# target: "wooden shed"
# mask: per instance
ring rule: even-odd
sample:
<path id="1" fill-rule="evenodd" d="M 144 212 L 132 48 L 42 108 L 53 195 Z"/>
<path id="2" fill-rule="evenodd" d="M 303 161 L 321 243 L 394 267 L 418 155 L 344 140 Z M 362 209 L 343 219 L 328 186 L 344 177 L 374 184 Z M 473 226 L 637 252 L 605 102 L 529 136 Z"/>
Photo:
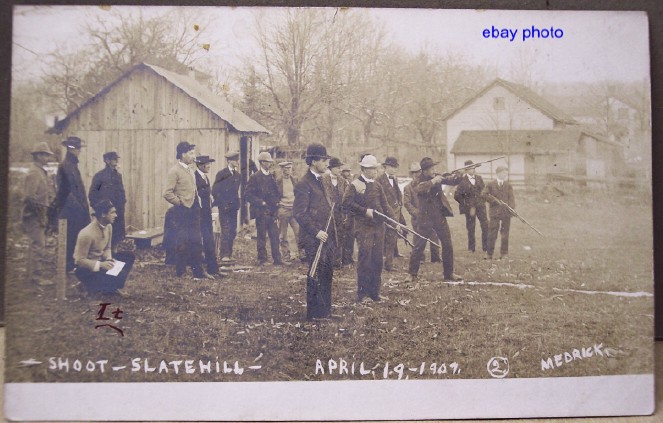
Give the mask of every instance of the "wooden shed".
<path id="1" fill-rule="evenodd" d="M 211 156 L 216 159 L 210 172 L 211 178 L 226 164 L 224 156 L 230 150 L 241 151 L 242 168 L 248 169 L 248 161 L 259 153 L 258 136 L 271 132 L 247 116 L 220 96 L 215 94 L 191 77 L 174 73 L 159 67 L 142 63 L 133 67 L 48 130 L 63 137 L 75 135 L 84 140 L 85 146 L 81 152 L 79 168 L 88 189 L 93 175 L 104 167 L 103 154 L 108 151 L 117 151 L 120 157 L 120 167 L 127 195 L 126 220 L 127 226 L 137 230 L 163 226 L 164 215 L 169 205 L 162 197 L 167 170 L 176 162 L 176 145 L 183 140 L 195 144 L 197 153 Z"/>

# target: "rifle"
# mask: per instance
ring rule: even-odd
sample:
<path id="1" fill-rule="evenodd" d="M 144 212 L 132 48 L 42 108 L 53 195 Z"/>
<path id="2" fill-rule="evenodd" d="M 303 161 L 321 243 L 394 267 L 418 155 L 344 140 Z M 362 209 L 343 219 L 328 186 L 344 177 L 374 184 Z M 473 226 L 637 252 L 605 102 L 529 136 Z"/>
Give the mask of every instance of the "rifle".
<path id="1" fill-rule="evenodd" d="M 324 241 L 321 240 L 317 250 L 316 255 L 309 271 L 308 276 L 313 279 L 317 279 L 316 278 L 317 269 L 322 252 L 323 244 L 324 246 Z M 333 217 L 333 214 L 335 203 L 332 204 L 329 217 L 325 228 L 325 232 L 327 232 Z"/>
<path id="2" fill-rule="evenodd" d="M 491 199 L 495 201 L 506 208 L 512 216 L 517 217 L 519 220 L 527 225 L 541 236 L 545 236 L 544 235 L 521 216 L 511 207 L 508 204 L 492 195 L 488 193 L 487 196 Z"/>
<path id="3" fill-rule="evenodd" d="M 448 173 L 450 174 L 457 173 L 461 171 L 473 168 L 479 167 L 483 164 L 495 161 L 501 159 L 505 158 L 505 156 L 501 156 L 496 158 L 491 159 L 481 162 L 476 163 L 456 169 L 449 172 Z"/>
<path id="4" fill-rule="evenodd" d="M 414 248 L 414 245 L 410 242 L 408 238 L 401 233 L 396 227 L 388 223 L 385 223 L 386 227 L 396 232 L 397 236 L 404 240 L 405 243 L 411 247 Z"/>
<path id="5" fill-rule="evenodd" d="M 418 237 L 425 240 L 431 244 L 437 246 L 438 248 L 442 248 L 440 245 L 425 237 L 416 232 L 405 225 L 402 224 L 375 210 L 372 212 L 377 215 L 382 217 L 388 221 L 394 224 L 398 227 L 400 227 L 404 229 Z"/>

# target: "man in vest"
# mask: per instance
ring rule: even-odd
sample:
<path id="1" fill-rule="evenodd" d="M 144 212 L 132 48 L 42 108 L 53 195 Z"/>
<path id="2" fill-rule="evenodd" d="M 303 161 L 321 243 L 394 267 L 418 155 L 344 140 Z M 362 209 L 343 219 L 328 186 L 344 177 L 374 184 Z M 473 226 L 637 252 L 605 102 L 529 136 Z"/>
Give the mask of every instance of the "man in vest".
<path id="1" fill-rule="evenodd" d="M 282 258 L 287 261 L 292 260 L 288 235 L 288 226 L 292 227 L 298 248 L 299 258 L 304 258 L 304 254 L 299 242 L 299 226 L 293 215 L 292 209 L 294 201 L 294 188 L 298 181 L 292 174 L 293 164 L 289 161 L 283 161 L 278 164 L 281 169 L 281 173 L 276 179 L 278 189 L 280 198 L 278 212 L 278 222 L 280 233 L 280 242 Z"/>

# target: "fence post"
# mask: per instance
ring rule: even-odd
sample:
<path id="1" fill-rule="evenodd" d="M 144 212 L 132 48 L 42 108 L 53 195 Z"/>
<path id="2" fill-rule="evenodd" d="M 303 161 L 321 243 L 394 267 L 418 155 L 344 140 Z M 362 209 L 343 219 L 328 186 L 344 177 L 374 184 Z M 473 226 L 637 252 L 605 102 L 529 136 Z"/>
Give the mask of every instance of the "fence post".
<path id="1" fill-rule="evenodd" d="M 66 267 L 67 235 L 67 219 L 58 219 L 58 238 L 57 249 L 56 272 L 56 301 L 62 301 L 66 300 L 66 290 L 67 280 Z"/>

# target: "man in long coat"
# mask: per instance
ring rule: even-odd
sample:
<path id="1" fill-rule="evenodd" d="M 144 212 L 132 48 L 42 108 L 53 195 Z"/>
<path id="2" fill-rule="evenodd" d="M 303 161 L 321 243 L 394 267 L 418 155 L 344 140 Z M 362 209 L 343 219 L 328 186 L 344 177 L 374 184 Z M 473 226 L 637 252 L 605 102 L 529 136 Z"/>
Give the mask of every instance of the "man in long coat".
<path id="1" fill-rule="evenodd" d="M 273 160 L 268 152 L 261 152 L 258 156 L 260 169 L 250 177 L 246 187 L 246 198 L 251 206 L 250 210 L 251 218 L 256 218 L 257 242 L 257 265 L 264 265 L 267 261 L 266 239 L 269 235 L 271 253 L 274 265 L 278 266 L 283 265 L 280 249 L 280 244 L 278 224 L 278 211 L 280 198 L 275 178 L 271 171 Z"/>
<path id="2" fill-rule="evenodd" d="M 217 206 L 219 213 L 219 221 L 221 229 L 220 255 L 222 265 L 232 263 L 233 245 L 237 234 L 238 216 L 238 211 L 240 208 L 239 190 L 241 182 L 241 175 L 239 169 L 239 152 L 233 151 L 225 155 L 227 166 L 217 173 L 215 179 L 212 190 L 213 200 L 213 206 Z"/>
<path id="3" fill-rule="evenodd" d="M 320 144 L 312 144 L 308 146 L 305 160 L 310 169 L 300 179 L 295 188 L 295 200 L 293 206 L 293 214 L 300 226 L 300 238 L 305 249 L 310 271 L 321 242 L 323 243 L 316 273 L 314 277 L 307 277 L 307 320 L 329 317 L 331 312 L 333 265 L 336 242 L 336 233 L 333 221 L 327 229 L 327 223 L 332 212 L 332 204 L 331 193 L 322 180 L 322 175 L 326 172 L 328 156 L 325 147 Z"/>
<path id="4" fill-rule="evenodd" d="M 66 149 L 65 158 L 59 166 L 56 177 L 57 192 L 54 205 L 58 213 L 59 219 L 67 219 L 66 254 L 66 271 L 69 272 L 75 268 L 74 253 L 78 233 L 91 222 L 90 211 L 85 187 L 78 166 L 80 153 L 83 143 L 81 139 L 71 135 L 61 143 Z"/>
<path id="5" fill-rule="evenodd" d="M 485 184 L 481 176 L 476 174 L 476 167 L 467 169 L 453 196 L 459 204 L 460 213 L 465 215 L 466 221 L 466 227 L 468 235 L 468 251 L 475 252 L 476 244 L 475 235 L 476 221 L 478 218 L 481 229 L 482 251 L 485 253 L 488 247 L 488 221 L 486 213 L 486 205 L 485 200 L 482 194 Z M 470 166 L 474 164 L 471 159 L 465 162 L 465 166 Z"/>
<path id="6" fill-rule="evenodd" d="M 483 196 L 490 205 L 489 212 L 489 227 L 488 246 L 486 254 L 486 259 L 492 259 L 498 233 L 498 230 L 501 238 L 500 253 L 500 259 L 505 257 L 508 253 L 509 235 L 511 216 L 510 211 L 496 200 L 500 200 L 515 210 L 515 199 L 512 185 L 508 181 L 508 168 L 505 166 L 499 166 L 496 170 L 497 178 L 486 185 L 483 191 Z"/>
<path id="7" fill-rule="evenodd" d="M 358 280 L 357 301 L 362 302 L 366 296 L 378 303 L 381 299 L 380 294 L 385 229 L 384 219 L 374 212 L 381 213 L 394 220 L 395 215 L 389 205 L 381 185 L 376 182 L 379 164 L 376 158 L 370 154 L 364 156 L 360 162 L 361 176 L 353 181 L 344 195 L 342 203 L 344 208 L 352 214 L 354 218 L 355 235 L 358 246 L 357 275 Z"/>
<path id="8" fill-rule="evenodd" d="M 26 265 L 26 282 L 34 281 L 43 286 L 54 284 L 40 271 L 46 258 L 44 256 L 46 233 L 48 225 L 48 211 L 55 197 L 55 190 L 47 172 L 44 168 L 55 155 L 51 150 L 46 142 L 38 142 L 32 150 L 33 163 L 29 169 L 24 182 L 24 203 L 22 213 L 22 223 L 24 231 L 29 239 L 28 251 Z"/>
<path id="9" fill-rule="evenodd" d="M 388 203 L 394 214 L 395 220 L 402 224 L 406 224 L 402 214 L 402 194 L 399 187 L 396 174 L 399 164 L 395 157 L 387 157 L 383 163 L 384 171 L 376 180 L 382 187 L 387 199 Z M 398 235 L 395 230 L 387 228 L 385 233 L 384 246 L 384 270 L 389 271 L 393 271 L 393 261 L 397 248 Z"/>
<path id="10" fill-rule="evenodd" d="M 194 279 L 198 280 L 203 278 L 214 279 L 212 275 L 206 272 L 203 266 L 202 247 L 202 240 L 200 226 L 201 203 L 196 187 L 194 170 L 192 166 L 196 158 L 195 145 L 182 140 L 176 147 L 176 157 L 178 161 L 168 172 L 163 197 L 167 201 L 174 206 L 169 209 L 172 221 L 172 229 L 174 229 L 176 275 L 181 278 L 184 274 L 187 266 L 191 266 Z"/>
<path id="11" fill-rule="evenodd" d="M 216 256 L 216 247 L 213 230 L 211 185 L 208 176 L 211 165 L 216 160 L 207 156 L 198 156 L 195 160 L 197 168 L 195 174 L 196 186 L 201 203 L 200 220 L 200 225 L 205 265 L 208 273 L 214 275 L 219 273 L 219 267 Z"/>
<path id="12" fill-rule="evenodd" d="M 417 184 L 421 174 L 420 164 L 416 162 L 411 165 L 409 173 L 412 180 L 404 187 L 403 194 L 403 203 L 405 208 L 411 216 L 411 224 L 413 229 L 421 235 L 430 239 L 434 242 L 438 242 L 437 234 L 431 230 L 425 232 L 427 228 L 423 228 L 419 225 L 418 220 L 421 211 L 417 194 L 414 190 L 414 186 Z M 439 246 L 431 244 L 430 247 L 430 252 L 431 262 L 441 262 Z M 420 239 L 415 236 L 413 243 L 416 244 Z"/>
<path id="13" fill-rule="evenodd" d="M 414 186 L 414 190 L 417 194 L 421 210 L 418 220 L 419 225 L 427 231 L 432 230 L 436 232 L 441 243 L 442 253 L 443 277 L 445 281 L 458 281 L 463 279 L 454 273 L 454 259 L 451 235 L 448 223 L 446 218 L 454 215 L 441 185 L 457 185 L 462 178 L 457 174 L 440 175 L 435 173 L 434 168 L 438 163 L 427 157 L 421 160 L 420 165 L 422 173 L 420 178 Z M 406 280 L 411 281 L 417 278 L 419 268 L 424 252 L 426 242 L 419 239 L 415 241 L 409 264 L 409 276 Z"/>
<path id="14" fill-rule="evenodd" d="M 114 252 L 119 244 L 125 237 L 126 232 L 125 225 L 125 212 L 126 196 L 122 176 L 118 169 L 119 156 L 116 152 L 112 151 L 104 154 L 103 159 L 106 164 L 105 168 L 94 175 L 89 192 L 90 205 L 94 205 L 104 200 L 110 200 L 116 209 L 117 216 L 112 224 L 113 230 L 112 248 Z"/>

